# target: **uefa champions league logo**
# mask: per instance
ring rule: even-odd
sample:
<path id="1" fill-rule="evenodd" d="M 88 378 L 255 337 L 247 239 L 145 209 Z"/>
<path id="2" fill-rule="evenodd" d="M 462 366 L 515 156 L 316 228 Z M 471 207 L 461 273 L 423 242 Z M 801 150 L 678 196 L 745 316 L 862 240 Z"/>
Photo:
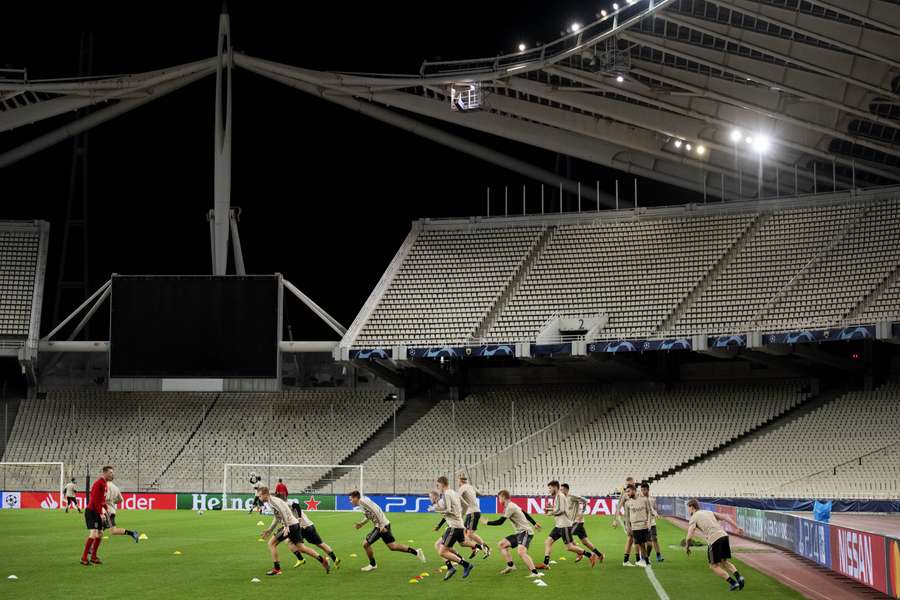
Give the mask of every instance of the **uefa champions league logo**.
<path id="1" fill-rule="evenodd" d="M 19 497 L 15 494 L 10 494 L 5 497 L 4 502 L 5 507 L 10 508 L 17 508 Z"/>

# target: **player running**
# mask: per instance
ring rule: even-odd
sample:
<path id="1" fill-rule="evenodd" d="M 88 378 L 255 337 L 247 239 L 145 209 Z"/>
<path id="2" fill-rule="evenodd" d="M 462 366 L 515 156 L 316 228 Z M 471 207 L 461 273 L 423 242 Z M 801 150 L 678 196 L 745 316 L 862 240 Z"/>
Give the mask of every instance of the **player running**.
<path id="1" fill-rule="evenodd" d="M 66 505 L 65 512 L 68 513 L 70 507 L 74 506 L 77 510 L 79 514 L 82 512 L 77 503 L 77 490 L 75 482 L 75 478 L 72 478 L 69 483 L 67 483 L 64 489 L 64 494 L 66 501 Z"/>
<path id="2" fill-rule="evenodd" d="M 352 491 L 349 495 L 349 499 L 352 505 L 360 508 L 364 515 L 364 519 L 354 525 L 358 530 L 371 520 L 374 526 L 373 530 L 367 535 L 363 545 L 364 550 L 369 560 L 369 564 L 360 569 L 365 572 L 375 571 L 377 566 L 371 546 L 380 539 L 384 542 L 391 551 L 408 553 L 417 557 L 422 563 L 426 562 L 426 558 L 422 549 L 414 549 L 402 544 L 397 543 L 391 531 L 391 525 L 380 508 L 370 499 L 361 495 L 359 491 Z"/>
<path id="3" fill-rule="evenodd" d="M 657 562 L 664 562 L 664 558 L 661 554 L 656 525 L 656 518 L 658 515 L 656 502 L 656 498 L 650 495 L 650 484 L 645 482 L 641 484 L 641 492 L 650 502 L 652 510 L 650 521 L 650 541 L 655 551 Z"/>
<path id="4" fill-rule="evenodd" d="M 567 513 L 568 501 L 565 495 L 560 491 L 560 483 L 556 480 L 548 482 L 548 491 L 553 500 L 552 504 L 545 509 L 546 514 L 554 516 L 555 524 L 544 544 L 544 567 L 549 569 L 551 550 L 553 545 L 558 539 L 562 539 L 567 549 L 580 557 L 585 557 L 589 559 L 592 567 L 596 565 L 598 557 L 590 551 L 583 550 L 574 544 L 572 533 L 572 522 Z"/>
<path id="5" fill-rule="evenodd" d="M 281 478 L 279 478 L 276 484 L 275 489 L 275 495 L 279 497 L 284 500 L 287 500 L 288 494 L 288 489 Z"/>
<path id="6" fill-rule="evenodd" d="M 578 537 L 582 545 L 597 555 L 600 562 L 604 560 L 604 554 L 596 548 L 589 539 L 584 524 L 584 509 L 587 503 L 587 499 L 570 493 L 570 487 L 566 482 L 561 485 L 562 491 L 568 499 L 568 516 L 573 522 L 572 533 L 573 537 Z M 575 562 L 579 562 L 584 558 L 583 554 L 577 557 Z"/>
<path id="7" fill-rule="evenodd" d="M 268 529 L 264 530 L 261 534 L 262 539 L 267 539 L 277 527 L 281 526 L 278 534 L 269 539 L 268 544 L 273 562 L 273 568 L 266 573 L 267 576 L 276 576 L 282 574 L 277 547 L 281 541 L 287 541 L 288 546 L 298 559 L 302 559 L 302 554 L 307 554 L 318 560 L 325 570 L 326 574 L 330 574 L 330 566 L 328 560 L 304 544 L 300 521 L 294 514 L 287 502 L 271 494 L 267 486 L 260 486 L 258 499 L 263 503 L 268 503 L 273 512 L 273 520 Z"/>
<path id="8" fill-rule="evenodd" d="M 100 475 L 91 486 L 88 502 L 84 512 L 86 525 L 89 532 L 81 559 L 81 564 L 87 566 L 91 564 L 103 564 L 96 554 L 102 540 L 103 520 L 106 513 L 106 495 L 108 484 L 113 478 L 113 466 L 104 466 Z M 87 559 L 90 552 L 90 561 Z"/>
<path id="9" fill-rule="evenodd" d="M 125 529 L 117 526 L 116 521 L 116 505 L 124 501 L 117 485 L 110 480 L 107 485 L 106 500 L 106 510 L 105 529 L 109 530 L 110 535 L 127 535 L 133 538 L 137 544 L 139 541 L 139 532 Z"/>
<path id="10" fill-rule="evenodd" d="M 341 560 L 337 558 L 332 548 L 322 540 L 316 529 L 314 524 L 302 510 L 298 501 L 295 500 L 290 503 L 291 511 L 298 519 L 300 523 L 302 536 L 305 541 L 318 547 L 327 554 L 331 561 L 334 568 L 339 568 L 341 564 Z M 294 567 L 302 566 L 305 562 L 301 555 L 297 557 L 298 559 Z"/>
<path id="11" fill-rule="evenodd" d="M 440 476 L 437 480 L 437 491 L 430 491 L 431 504 L 430 510 L 440 513 L 443 517 L 442 521 L 446 521 L 447 527 L 443 535 L 435 544 L 439 556 L 445 560 L 447 570 L 444 576 L 444 581 L 448 580 L 455 575 L 456 571 L 455 563 L 463 567 L 463 578 L 467 578 L 475 567 L 453 549 L 454 544 L 465 542 L 465 526 L 462 516 L 462 507 L 460 496 L 453 490 L 449 488 L 449 482 L 446 476 Z"/>
<path id="12" fill-rule="evenodd" d="M 743 531 L 731 516 L 706 510 L 701 510 L 697 499 L 690 499 L 687 503 L 688 511 L 691 515 L 685 540 L 685 551 L 690 556 L 691 550 L 690 542 L 695 532 L 699 530 L 706 538 L 709 566 L 714 573 L 728 582 L 730 591 L 743 590 L 745 586 L 745 581 L 731 561 L 730 538 L 718 521 L 723 521 L 733 526 L 739 535 L 743 535 Z"/>
<path id="13" fill-rule="evenodd" d="M 634 565 L 640 567 L 650 567 L 649 549 L 650 545 L 650 520 L 653 514 L 653 509 L 649 499 L 645 495 L 638 496 L 634 487 L 630 486 L 626 488 L 627 499 L 624 505 L 624 521 L 626 532 L 633 540 L 639 551 L 640 556 Z"/>
<path id="14" fill-rule="evenodd" d="M 541 529 L 541 525 L 534 520 L 531 516 L 523 512 L 520 507 L 510 501 L 510 493 L 506 490 L 501 490 L 497 497 L 498 504 L 504 505 L 504 511 L 502 516 L 485 524 L 492 526 L 499 526 L 509 519 L 515 530 L 515 533 L 506 537 L 500 541 L 498 546 L 502 555 L 506 561 L 506 567 L 499 572 L 506 575 L 516 569 L 510 552 L 510 548 L 516 548 L 519 558 L 523 561 L 530 571 L 529 578 L 540 578 L 544 575 L 538 571 L 532 559 L 527 552 L 534 535 L 534 529 Z"/>
<path id="15" fill-rule="evenodd" d="M 476 533 L 481 516 L 480 507 L 476 489 L 472 484 L 468 483 L 468 477 L 464 474 L 458 474 L 459 484 L 459 494 L 464 516 L 464 522 L 466 542 L 464 545 L 472 548 L 472 552 L 469 558 L 470 560 L 475 557 L 479 550 L 483 550 L 484 554 L 483 558 L 486 559 L 491 555 L 491 547 L 485 543 L 483 539 Z"/>

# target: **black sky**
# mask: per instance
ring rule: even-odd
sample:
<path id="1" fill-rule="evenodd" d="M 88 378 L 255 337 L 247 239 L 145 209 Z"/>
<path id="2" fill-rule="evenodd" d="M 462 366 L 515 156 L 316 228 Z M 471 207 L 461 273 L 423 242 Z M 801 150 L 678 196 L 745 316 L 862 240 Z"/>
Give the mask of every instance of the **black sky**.
<path id="1" fill-rule="evenodd" d="M 484 215 L 485 186 L 494 186 L 498 197 L 504 183 L 518 190 L 526 182 L 523 178 L 238 69 L 235 74 L 232 203 L 242 208 L 241 236 L 248 273 L 280 272 L 348 326 L 417 217 Z M 210 269 L 208 227 L 204 217 L 212 202 L 213 78 L 208 78 L 91 130 L 88 139 L 90 286 L 97 287 L 113 273 L 208 273 Z M 425 57 L 464 58 L 510 51 L 521 40 L 530 44 L 555 38 L 567 22 L 590 20 L 599 6 L 592 2 L 519 0 L 470 3 L 425 2 L 409 3 L 230 2 L 234 48 L 252 55 L 304 67 L 353 71 L 416 72 Z M 94 75 L 141 72 L 205 58 L 214 54 L 220 2 L 91 3 L 92 9 L 37 7 L 6 11 L 0 43 L 0 66 L 27 67 L 31 79 L 76 75 L 81 32 L 94 32 Z M 51 249 L 43 332 L 48 331 L 69 181 L 72 142 L 65 142 L 0 171 L 0 219 L 45 219 L 51 221 Z M 461 134 L 553 171 L 557 155 L 463 130 Z M 294 302 L 289 309 L 296 339 L 334 339 L 336 335 Z M 573 176 L 612 189 L 612 179 L 624 174 L 575 162 Z M 0 151 L 66 121 L 62 119 L 0 135 Z M 684 201 L 684 193 L 642 181 L 642 205 L 656 198 Z M 517 195 L 510 208 L 521 210 Z"/>

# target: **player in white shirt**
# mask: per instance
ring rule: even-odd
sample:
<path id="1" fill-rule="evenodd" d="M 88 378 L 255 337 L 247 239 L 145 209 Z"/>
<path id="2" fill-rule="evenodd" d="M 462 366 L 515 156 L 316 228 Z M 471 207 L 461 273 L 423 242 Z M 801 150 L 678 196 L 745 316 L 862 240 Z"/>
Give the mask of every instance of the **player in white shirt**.
<path id="1" fill-rule="evenodd" d="M 116 525 L 116 505 L 123 501 L 122 495 L 117 485 L 110 481 L 107 483 L 106 502 L 106 528 L 111 535 L 127 535 L 133 538 L 137 544 L 139 541 L 139 532 L 121 528 Z"/>
<path id="2" fill-rule="evenodd" d="M 597 564 L 598 556 L 587 550 L 583 550 L 574 544 L 572 532 L 572 522 L 568 513 L 568 500 L 560 489 L 560 483 L 556 480 L 548 482 L 548 492 L 553 499 L 552 504 L 545 509 L 546 514 L 554 516 L 555 524 L 544 544 L 545 555 L 543 564 L 545 568 L 549 568 L 551 549 L 556 540 L 562 539 L 567 549 L 580 557 L 582 556 L 588 558 L 593 568 Z"/>
<path id="3" fill-rule="evenodd" d="M 526 565 L 530 572 L 529 578 L 542 578 L 543 574 L 539 573 L 532 559 L 528 554 L 528 548 L 533 538 L 535 528 L 540 530 L 541 526 L 531 516 L 523 512 L 520 507 L 510 501 L 510 493 L 506 490 L 501 490 L 497 497 L 498 506 L 504 505 L 503 515 L 497 519 L 486 522 L 490 526 L 499 526 L 509 519 L 514 528 L 515 533 L 501 540 L 498 546 L 506 562 L 506 567 L 499 572 L 503 575 L 516 570 L 509 548 L 516 548 L 520 558 Z"/>
<path id="4" fill-rule="evenodd" d="M 290 502 L 291 510 L 298 519 L 300 523 L 302 535 L 305 543 L 307 542 L 320 548 L 330 559 L 334 568 L 340 568 L 341 561 L 335 554 L 332 548 L 322 540 L 313 522 L 308 518 L 308 514 L 303 512 L 298 501 L 294 500 Z M 302 566 L 305 562 L 301 555 L 297 557 L 298 559 L 294 567 Z"/>
<path id="5" fill-rule="evenodd" d="M 589 539 L 584 523 L 585 519 L 584 510 L 588 500 L 575 494 L 570 493 L 570 486 L 566 483 L 562 483 L 561 489 L 568 499 L 569 516 L 573 523 L 572 530 L 573 538 L 578 537 L 582 545 L 593 553 L 597 555 L 599 561 L 603 562 L 604 556 Z M 578 563 L 585 555 L 581 555 L 576 560 Z"/>
<path id="6" fill-rule="evenodd" d="M 437 479 L 437 489 L 429 493 L 432 503 L 430 509 L 441 514 L 448 525 L 442 537 L 436 543 L 436 548 L 440 557 L 446 561 L 447 570 L 443 580 L 449 580 L 456 572 L 455 563 L 463 567 L 463 578 L 468 578 L 474 566 L 458 554 L 453 548 L 455 543 L 465 543 L 465 526 L 462 516 L 462 506 L 459 495 L 453 490 L 449 488 L 449 482 L 446 477 L 442 476 Z"/>
<path id="7" fill-rule="evenodd" d="M 728 534 L 720 524 L 721 521 L 731 525 L 739 535 L 743 535 L 744 531 L 731 516 L 701 509 L 698 499 L 690 499 L 687 503 L 687 510 L 691 514 L 685 540 L 685 550 L 688 555 L 692 552 L 690 543 L 693 536 L 698 530 L 706 538 L 708 559 L 710 569 L 729 584 L 730 591 L 743 590 L 745 586 L 745 581 L 731 561 L 731 552 Z"/>
<path id="8" fill-rule="evenodd" d="M 321 563 L 327 574 L 331 572 L 328 560 L 304 544 L 300 521 L 294 514 L 287 502 L 271 494 L 267 486 L 260 486 L 258 499 L 263 503 L 268 503 L 273 513 L 273 520 L 270 526 L 260 534 L 262 539 L 266 539 L 280 526 L 279 533 L 270 539 L 268 543 L 273 562 L 273 569 L 267 572 L 267 576 L 276 576 L 282 573 L 278 554 L 277 545 L 282 541 L 286 541 L 288 546 L 297 558 L 302 558 L 301 553 L 311 556 Z"/>
<path id="9" fill-rule="evenodd" d="M 70 482 L 65 485 L 64 492 L 66 503 L 65 513 L 67 513 L 70 507 L 74 506 L 80 515 L 81 510 L 77 503 L 77 489 L 75 483 L 75 478 L 72 478 Z"/>
<path id="10" fill-rule="evenodd" d="M 359 508 L 364 514 L 364 519 L 354 525 L 357 530 L 362 527 L 371 520 L 375 528 L 366 536 L 363 546 L 370 563 L 360 569 L 365 572 L 375 571 L 377 566 L 371 546 L 380 539 L 386 544 L 391 551 L 407 553 L 417 557 L 422 563 L 426 562 L 426 558 L 422 549 L 414 549 L 403 544 L 397 543 L 391 531 L 390 521 L 386 518 L 383 512 L 377 504 L 367 497 L 361 495 L 360 491 L 352 491 L 349 495 L 350 502 L 354 506 Z"/>

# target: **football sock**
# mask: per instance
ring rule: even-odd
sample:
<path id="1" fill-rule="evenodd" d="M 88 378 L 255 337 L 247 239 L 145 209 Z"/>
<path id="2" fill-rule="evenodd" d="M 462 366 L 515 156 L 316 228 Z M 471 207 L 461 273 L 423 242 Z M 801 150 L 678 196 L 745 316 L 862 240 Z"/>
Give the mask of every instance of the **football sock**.
<path id="1" fill-rule="evenodd" d="M 550 555 L 545 555 L 544 558 L 544 564 L 547 565 L 549 564 L 550 560 Z"/>
<path id="2" fill-rule="evenodd" d="M 125 529 L 124 534 L 129 536 L 133 536 L 135 532 L 130 530 Z"/>
<path id="3" fill-rule="evenodd" d="M 324 564 L 325 562 L 325 558 L 322 556 L 321 555 L 317 555 L 316 558 L 320 563 Z"/>
<path id="4" fill-rule="evenodd" d="M 727 580 L 730 585 L 735 585 L 736 583 L 736 582 L 732 577 L 728 577 Z"/>
<path id="5" fill-rule="evenodd" d="M 735 571 L 733 575 L 734 579 L 737 580 L 741 579 L 741 576 L 739 572 L 737 571 Z"/>
<path id="6" fill-rule="evenodd" d="M 92 558 L 97 558 L 97 552 L 99 547 L 102 540 L 102 539 L 103 538 L 99 537 L 98 538 L 94 538 L 94 541 L 91 553 L 92 553 Z"/>
<path id="7" fill-rule="evenodd" d="M 629 561 L 629 554 L 625 554 L 624 557 L 623 561 L 624 563 L 628 563 Z"/>
<path id="8" fill-rule="evenodd" d="M 370 558 L 369 560 L 369 564 L 373 567 L 377 566 L 376 565 L 376 562 L 374 558 Z"/>
<path id="9" fill-rule="evenodd" d="M 336 561 L 337 559 L 337 558 L 334 552 L 332 551 L 328 553 L 328 554 L 332 561 Z"/>
<path id="10" fill-rule="evenodd" d="M 292 554 L 294 554 L 298 561 L 304 561 L 305 559 L 303 557 L 302 553 L 300 551 L 296 551 Z"/>
<path id="11" fill-rule="evenodd" d="M 88 556 L 89 553 L 93 545 L 93 539 L 95 538 L 88 538 L 85 543 L 85 546 L 84 551 L 82 556 L 82 560 L 87 560 Z"/>
<path id="12" fill-rule="evenodd" d="M 459 564 L 464 568 L 468 568 L 469 567 L 469 563 L 465 560 L 460 558 Z"/>
<path id="13" fill-rule="evenodd" d="M 514 565 L 513 561 L 507 561 L 507 566 L 509 567 L 513 567 Z"/>
<path id="14" fill-rule="evenodd" d="M 533 574 L 537 574 L 538 572 L 536 568 L 534 569 L 532 569 L 531 572 Z"/>
<path id="15" fill-rule="evenodd" d="M 408 548 L 407 548 L 406 552 L 413 555 L 417 555 L 417 553 L 416 549 L 410 547 Z"/>
<path id="16" fill-rule="evenodd" d="M 586 558 L 591 558 L 592 554 L 590 551 L 584 551 L 582 555 Z"/>
<path id="17" fill-rule="evenodd" d="M 274 564 L 274 569 L 276 570 L 280 570 L 280 562 L 278 561 L 276 561 L 272 564 Z"/>

